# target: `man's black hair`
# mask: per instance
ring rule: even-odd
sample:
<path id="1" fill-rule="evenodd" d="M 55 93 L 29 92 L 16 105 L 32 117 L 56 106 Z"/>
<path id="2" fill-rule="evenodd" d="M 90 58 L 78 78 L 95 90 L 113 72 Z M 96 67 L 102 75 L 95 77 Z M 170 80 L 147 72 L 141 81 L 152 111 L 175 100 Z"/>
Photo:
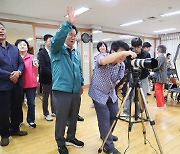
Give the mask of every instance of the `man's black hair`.
<path id="1" fill-rule="evenodd" d="M 152 46 L 149 42 L 144 42 L 142 48 L 148 47 L 146 48 L 148 48 Z"/>
<path id="2" fill-rule="evenodd" d="M 78 33 L 78 31 L 75 25 L 72 25 L 72 30 L 73 28 L 76 32 L 76 36 Z"/>
<path id="3" fill-rule="evenodd" d="M 1 22 L 0 21 L 0 25 L 1 25 L 5 28 L 4 24 Z"/>
<path id="4" fill-rule="evenodd" d="M 124 42 L 119 40 L 120 41 L 114 41 L 111 45 L 111 47 L 110 54 L 113 49 L 116 53 L 120 48 L 122 48 L 126 51 L 130 51 L 128 50 L 130 49 L 128 44 Z"/>
<path id="5" fill-rule="evenodd" d="M 104 44 L 106 48 L 106 52 L 107 50 L 107 44 L 105 42 L 101 41 L 102 42 L 98 42 L 97 47 L 97 49 L 100 53 L 100 47 Z"/>
<path id="6" fill-rule="evenodd" d="M 138 47 L 142 46 L 142 40 L 138 37 L 134 38 L 131 40 L 131 43 L 132 47 Z"/>
<path id="7" fill-rule="evenodd" d="M 159 45 L 157 48 L 157 50 L 161 52 L 162 53 L 166 53 L 167 48 L 165 48 L 167 47 L 163 45 Z"/>
<path id="8" fill-rule="evenodd" d="M 44 41 L 47 41 L 48 39 L 54 37 L 50 34 L 46 34 L 45 36 L 44 34 Z"/>
<path id="9" fill-rule="evenodd" d="M 31 53 L 29 43 L 24 39 L 18 39 L 17 41 L 16 39 L 15 46 L 18 46 L 19 43 L 23 41 L 27 44 L 28 52 L 29 53 Z"/>
<path id="10" fill-rule="evenodd" d="M 168 53 L 167 53 L 166 57 L 167 55 L 167 57 L 172 54 Z"/>

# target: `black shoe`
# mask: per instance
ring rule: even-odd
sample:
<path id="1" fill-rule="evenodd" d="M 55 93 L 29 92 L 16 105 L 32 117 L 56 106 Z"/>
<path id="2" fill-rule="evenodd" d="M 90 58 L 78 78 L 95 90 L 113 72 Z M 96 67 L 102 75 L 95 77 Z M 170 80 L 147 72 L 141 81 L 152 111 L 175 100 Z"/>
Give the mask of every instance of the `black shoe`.
<path id="1" fill-rule="evenodd" d="M 21 130 L 14 132 L 11 133 L 11 136 L 26 136 L 28 133 L 25 131 L 19 131 Z"/>
<path id="2" fill-rule="evenodd" d="M 9 138 L 7 137 L 8 138 L 2 137 L 1 136 L 1 141 L 0 145 L 3 146 L 7 146 L 9 143 Z"/>
<path id="3" fill-rule="evenodd" d="M 112 134 L 113 138 L 113 141 L 118 141 L 118 137 L 113 135 Z M 102 139 L 101 135 L 100 138 L 101 139 Z"/>
<path id="4" fill-rule="evenodd" d="M 31 128 L 36 128 L 36 124 L 33 122 L 29 122 L 31 123 L 28 123 Z"/>
<path id="5" fill-rule="evenodd" d="M 78 140 L 76 138 L 72 140 L 66 140 L 66 144 L 67 146 L 72 145 L 76 147 L 83 147 L 84 145 L 84 143 L 83 142 Z"/>
<path id="6" fill-rule="evenodd" d="M 113 141 L 118 141 L 118 137 L 113 135 L 112 134 L 113 138 Z"/>
<path id="7" fill-rule="evenodd" d="M 84 121 L 84 118 L 79 115 L 78 116 L 78 121 Z"/>
<path id="8" fill-rule="evenodd" d="M 146 94 L 149 96 L 152 94 L 148 93 Z"/>
<path id="9" fill-rule="evenodd" d="M 68 150 L 65 145 L 63 146 L 59 146 L 58 149 L 59 154 L 69 154 Z"/>
<path id="10" fill-rule="evenodd" d="M 121 154 L 115 147 L 113 150 L 109 150 L 105 148 L 103 148 L 103 151 L 108 154 Z"/>

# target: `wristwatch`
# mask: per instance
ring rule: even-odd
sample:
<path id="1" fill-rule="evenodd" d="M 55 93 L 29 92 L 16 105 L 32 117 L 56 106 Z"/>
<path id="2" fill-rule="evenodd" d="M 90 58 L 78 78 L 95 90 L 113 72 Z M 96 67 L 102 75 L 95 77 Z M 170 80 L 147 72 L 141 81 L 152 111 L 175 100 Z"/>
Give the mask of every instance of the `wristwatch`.
<path id="1" fill-rule="evenodd" d="M 20 77 L 22 74 L 23 73 L 19 70 L 18 69 L 19 75 Z"/>

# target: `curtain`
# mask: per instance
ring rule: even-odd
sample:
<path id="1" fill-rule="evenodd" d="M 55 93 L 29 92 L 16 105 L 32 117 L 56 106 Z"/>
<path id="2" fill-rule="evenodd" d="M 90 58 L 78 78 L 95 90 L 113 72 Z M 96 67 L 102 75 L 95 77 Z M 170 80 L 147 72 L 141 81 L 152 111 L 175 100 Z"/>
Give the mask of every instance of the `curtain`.
<path id="1" fill-rule="evenodd" d="M 173 60 L 178 46 L 180 43 L 180 33 L 171 33 L 173 34 L 168 34 L 160 35 L 161 40 L 160 44 L 165 45 L 167 48 L 167 52 L 165 53 L 171 53 L 172 60 Z"/>

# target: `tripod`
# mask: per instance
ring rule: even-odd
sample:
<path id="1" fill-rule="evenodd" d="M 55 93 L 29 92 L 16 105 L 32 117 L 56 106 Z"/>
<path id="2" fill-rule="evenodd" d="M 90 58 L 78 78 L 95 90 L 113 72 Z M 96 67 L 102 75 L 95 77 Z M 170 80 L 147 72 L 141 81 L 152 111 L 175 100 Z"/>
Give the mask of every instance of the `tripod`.
<path id="1" fill-rule="evenodd" d="M 144 138 L 144 144 L 146 144 L 146 129 L 144 123 L 144 121 L 149 121 L 150 124 L 154 133 L 155 138 L 159 148 L 161 154 L 163 154 L 162 148 L 156 132 L 154 127 L 155 123 L 155 122 L 151 117 L 147 104 L 143 91 L 141 83 L 139 80 L 138 75 L 139 77 L 139 73 L 135 71 L 134 73 L 132 68 L 131 70 L 130 68 L 129 77 L 129 88 L 127 93 L 116 116 L 114 121 L 111 126 L 109 131 L 106 136 L 101 146 L 98 151 L 98 153 L 101 153 L 104 146 L 110 134 L 114 129 L 118 119 L 121 119 L 122 121 L 120 114 L 126 101 L 128 98 L 132 96 L 129 94 L 133 93 L 133 90 L 135 90 L 135 119 L 136 121 L 134 122 L 131 121 L 131 116 L 129 116 L 129 125 L 128 130 L 131 131 L 133 123 L 138 123 L 136 122 L 138 118 L 139 118 L 142 125 L 142 127 Z M 138 117 L 138 100 L 139 102 L 139 106 L 141 117 Z M 144 115 L 143 112 L 145 111 L 147 119 L 144 119 Z M 131 106 L 132 102 L 130 102 L 130 114 L 131 112 Z"/>

